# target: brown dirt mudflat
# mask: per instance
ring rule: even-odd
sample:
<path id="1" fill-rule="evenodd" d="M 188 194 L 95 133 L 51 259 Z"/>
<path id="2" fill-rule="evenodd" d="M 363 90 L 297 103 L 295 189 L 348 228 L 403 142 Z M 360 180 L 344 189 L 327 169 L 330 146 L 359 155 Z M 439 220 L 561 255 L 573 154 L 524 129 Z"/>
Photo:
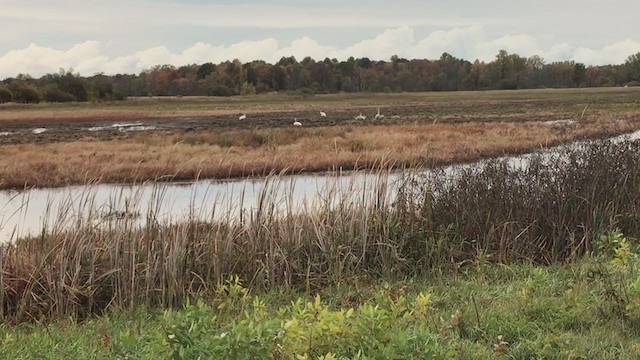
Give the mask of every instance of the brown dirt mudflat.
<path id="1" fill-rule="evenodd" d="M 113 124 L 135 124 L 152 132 L 169 133 L 192 132 L 225 129 L 251 129 L 288 127 L 297 119 L 306 127 L 346 125 L 374 125 L 481 122 L 517 122 L 565 120 L 580 117 L 584 107 L 588 107 L 586 114 L 638 111 L 640 107 L 640 90 L 620 88 L 606 89 L 582 89 L 472 92 L 401 94 L 353 94 L 319 95 L 309 97 L 273 95 L 233 98 L 135 98 L 115 103 L 75 104 L 0 105 L 0 145 L 85 140 L 89 139 L 106 140 L 131 137 L 133 132 Z M 382 120 L 373 119 L 379 107 L 385 116 Z M 361 113 L 366 116 L 365 121 L 354 118 Z M 247 119 L 238 121 L 238 115 L 247 114 Z M 324 110 L 328 115 L 325 119 L 318 114 Z M 34 134 L 41 128 L 47 131 Z M 94 131 L 98 126 L 103 130 Z"/>

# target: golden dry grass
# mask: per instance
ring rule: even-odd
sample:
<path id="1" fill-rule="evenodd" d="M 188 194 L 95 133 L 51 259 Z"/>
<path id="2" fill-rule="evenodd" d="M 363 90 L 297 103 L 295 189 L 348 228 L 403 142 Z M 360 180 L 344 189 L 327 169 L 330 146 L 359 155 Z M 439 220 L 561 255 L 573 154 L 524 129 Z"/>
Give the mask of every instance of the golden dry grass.
<path id="1" fill-rule="evenodd" d="M 391 94 L 341 94 L 305 96 L 277 94 L 227 98 L 138 98 L 120 102 L 91 104 L 0 105 L 0 126 L 20 128 L 39 124 L 63 127 L 76 122 L 99 123 L 169 117 L 176 124 L 191 117 L 219 117 L 233 120 L 241 112 L 265 120 L 259 123 L 230 121 L 207 128 L 209 120 L 199 120 L 199 131 L 171 130 L 155 133 L 134 133 L 118 136 L 69 131 L 39 139 L 32 135 L 16 142 L 0 146 L 0 188 L 21 188 L 25 186 L 60 186 L 90 181 L 113 182 L 130 182 L 161 178 L 188 180 L 199 178 L 222 178 L 261 175 L 274 171 L 305 172 L 345 169 L 369 168 L 382 161 L 397 166 L 426 166 L 475 160 L 484 157 L 518 153 L 577 139 L 607 136 L 640 129 L 640 91 L 622 88 Z M 352 115 L 362 111 L 371 116 L 381 106 L 388 117 L 376 125 L 352 124 Z M 295 116 L 311 127 L 292 128 L 288 119 Z M 319 110 L 325 110 L 335 117 L 327 122 L 317 120 Z M 545 120 L 577 119 L 574 125 L 544 123 Z"/>
<path id="2" fill-rule="evenodd" d="M 382 161 L 398 166 L 430 166 L 449 163 L 470 161 L 485 157 L 518 153 L 578 139 L 600 137 L 640 129 L 640 116 L 631 116 L 622 121 L 613 118 L 586 116 L 574 125 L 551 125 L 540 122 L 452 123 L 370 126 L 341 126 L 310 128 L 249 129 L 170 134 L 137 134 L 130 138 L 106 141 L 87 140 L 55 143 L 10 145 L 0 147 L 0 188 L 21 188 L 25 186 L 59 186 L 85 183 L 89 181 L 112 182 L 130 182 L 158 179 L 189 180 L 197 178 L 225 178 L 267 174 L 273 171 L 312 172 L 340 169 L 371 168 Z"/>

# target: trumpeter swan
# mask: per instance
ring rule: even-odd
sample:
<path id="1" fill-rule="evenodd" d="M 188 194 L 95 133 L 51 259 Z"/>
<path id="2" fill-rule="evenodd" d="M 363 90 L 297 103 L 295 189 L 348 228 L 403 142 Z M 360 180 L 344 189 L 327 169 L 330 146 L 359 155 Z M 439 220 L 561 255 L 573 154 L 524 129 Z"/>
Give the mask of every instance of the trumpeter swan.
<path id="1" fill-rule="evenodd" d="M 376 120 L 381 119 L 385 118 L 384 117 L 384 116 L 382 113 L 381 115 L 380 108 L 378 108 L 378 111 L 376 115 L 375 114 L 375 118 Z"/>

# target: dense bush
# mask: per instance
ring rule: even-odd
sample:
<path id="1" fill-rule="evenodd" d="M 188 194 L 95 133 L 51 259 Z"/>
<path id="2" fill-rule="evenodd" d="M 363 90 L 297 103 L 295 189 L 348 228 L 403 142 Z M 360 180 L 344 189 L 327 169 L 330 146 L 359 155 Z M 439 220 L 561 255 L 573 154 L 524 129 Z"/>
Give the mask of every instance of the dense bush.
<path id="1" fill-rule="evenodd" d="M 76 100 L 81 101 L 86 101 L 90 98 L 85 83 L 84 79 L 77 75 L 70 73 L 68 73 L 63 76 L 57 81 L 59 89 L 72 95 Z"/>
<path id="2" fill-rule="evenodd" d="M 207 95 L 212 96 L 219 96 L 226 97 L 235 95 L 235 94 L 232 89 L 224 85 L 220 84 L 212 87 L 207 90 Z"/>
<path id="3" fill-rule="evenodd" d="M 11 102 L 13 98 L 13 95 L 11 91 L 5 86 L 1 84 L 0 85 L 0 103 L 2 103 Z"/>
<path id="4" fill-rule="evenodd" d="M 548 263 L 565 259 L 590 250 L 592 241 L 602 233 L 620 229 L 626 233 L 640 233 L 640 210 L 636 201 L 640 196 L 640 151 L 638 142 L 630 144 L 604 140 L 565 147 L 555 152 L 534 154 L 523 164 L 512 164 L 510 159 L 491 160 L 478 167 L 459 167 L 448 173 L 444 170 L 431 174 L 420 183 L 421 188 L 405 198 L 405 203 L 417 209 L 421 221 L 419 227 L 432 236 L 445 227 L 458 239 L 460 254 L 449 253 L 450 256 L 468 258 L 470 252 L 483 250 L 504 262 L 520 258 L 525 258 Z M 451 251 L 456 246 L 451 242 L 447 247 Z"/>
<path id="5" fill-rule="evenodd" d="M 39 91 L 37 87 L 33 85 L 26 82 L 20 80 L 16 80 L 10 84 L 9 88 L 13 94 L 14 101 L 21 103 L 36 103 L 41 100 L 41 96 Z"/>
<path id="6" fill-rule="evenodd" d="M 45 89 L 42 97 L 44 101 L 51 102 L 71 102 L 77 99 L 72 95 L 55 87 L 50 87 Z"/>

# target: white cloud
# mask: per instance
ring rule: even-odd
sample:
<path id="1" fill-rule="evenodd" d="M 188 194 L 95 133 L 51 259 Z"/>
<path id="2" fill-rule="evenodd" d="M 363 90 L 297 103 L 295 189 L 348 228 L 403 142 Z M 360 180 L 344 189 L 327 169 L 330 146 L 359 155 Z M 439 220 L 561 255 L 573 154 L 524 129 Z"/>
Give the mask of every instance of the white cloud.
<path id="1" fill-rule="evenodd" d="M 617 64 L 623 62 L 630 55 L 640 52 L 640 43 L 631 39 L 625 39 L 625 40 L 617 42 L 613 44 L 605 46 L 600 49 L 579 48 L 574 51 L 574 59 L 579 62 L 590 64 L 590 63 L 609 64 Z"/>
<path id="2" fill-rule="evenodd" d="M 220 46 L 215 48 L 215 55 L 209 60 L 213 62 L 219 62 L 227 60 L 238 59 L 245 62 L 256 60 L 274 61 L 278 57 L 273 55 L 277 53 L 278 47 L 278 42 L 272 38 L 259 41 L 245 41 L 234 44 L 228 47 Z"/>
<path id="3" fill-rule="evenodd" d="M 547 62 L 569 60 L 573 60 L 575 51 L 576 51 L 575 47 L 567 43 L 563 43 L 559 44 L 553 45 L 549 51 L 545 52 L 545 59 Z"/>
<path id="4" fill-rule="evenodd" d="M 236 58 L 244 62 L 259 59 L 274 63 L 283 56 L 294 56 L 300 60 L 308 55 L 319 61 L 327 57 L 342 60 L 350 57 L 368 57 L 375 60 L 387 60 L 394 54 L 409 58 L 438 58 L 444 52 L 472 61 L 477 58 L 491 62 L 500 48 L 523 56 L 540 55 L 548 61 L 575 60 L 589 64 L 618 64 L 624 62 L 628 56 L 640 51 L 640 43 L 632 39 L 625 39 L 599 48 L 577 47 L 565 43 L 553 44 L 545 48 L 536 37 L 526 34 L 516 34 L 490 39 L 482 26 L 472 26 L 435 31 L 422 38 L 416 38 L 414 28 L 407 26 L 384 30 L 378 35 L 341 48 L 322 44 L 306 35 L 287 44 L 281 44 L 271 37 L 255 41 L 243 41 L 225 46 L 198 42 L 180 52 L 174 52 L 163 44 L 120 56 L 109 56 L 110 43 L 103 44 L 97 41 L 87 41 L 76 44 L 65 50 L 31 44 L 26 48 L 10 51 L 0 55 L 0 78 L 12 77 L 24 72 L 38 77 L 44 74 L 56 72 L 61 68 L 72 68 L 84 75 L 102 72 L 109 74 L 122 73 L 137 73 L 154 65 L 171 64 L 178 66 L 189 64 L 199 64 L 210 61 L 216 63 Z"/>
<path id="5" fill-rule="evenodd" d="M 456 28 L 446 31 L 435 31 L 425 38 L 421 40 L 412 48 L 408 57 L 421 58 L 439 58 L 445 52 L 457 57 L 468 59 L 478 57 L 478 55 L 474 50 L 477 44 L 481 43 L 485 36 L 483 26 L 472 26 L 464 28 Z"/>
<path id="6" fill-rule="evenodd" d="M 484 59 L 493 59 L 500 50 L 505 50 L 510 53 L 514 53 L 523 56 L 539 55 L 545 53 L 539 47 L 536 39 L 531 36 L 524 34 L 520 34 L 518 35 L 511 35 L 502 37 L 494 40 L 481 43 L 476 46 L 476 50 L 479 58 Z"/>
<path id="7" fill-rule="evenodd" d="M 68 68 L 73 67 L 75 70 L 84 72 L 89 71 L 104 64 L 104 62 L 108 61 L 108 57 L 102 54 L 102 50 L 100 44 L 95 41 L 88 41 L 74 45 L 68 50 L 60 50 L 48 47 L 42 47 L 35 44 L 30 44 L 27 48 L 18 50 L 13 50 L 0 57 L 0 75 L 5 77 L 14 76 L 21 73 L 37 76 L 47 73 L 56 72 L 61 68 Z"/>
<path id="8" fill-rule="evenodd" d="M 337 48 L 330 46 L 325 46 L 306 36 L 304 37 L 293 41 L 290 46 L 284 47 L 276 51 L 276 57 L 280 58 L 284 56 L 290 56 L 297 53 L 296 57 L 300 60 L 305 57 L 309 56 L 317 60 L 322 60 L 327 57 L 331 58 L 336 56 Z M 300 54 L 307 54 L 303 56 Z M 277 43 L 275 45 L 277 49 Z"/>
<path id="9" fill-rule="evenodd" d="M 344 59 L 351 56 L 356 57 L 368 57 L 374 59 L 388 59 L 393 55 L 399 52 L 401 53 L 405 52 L 413 46 L 414 40 L 414 34 L 412 29 L 406 26 L 398 28 L 386 30 L 381 34 L 372 39 L 362 41 L 340 50 L 336 50 L 333 57 L 340 59 Z"/>

